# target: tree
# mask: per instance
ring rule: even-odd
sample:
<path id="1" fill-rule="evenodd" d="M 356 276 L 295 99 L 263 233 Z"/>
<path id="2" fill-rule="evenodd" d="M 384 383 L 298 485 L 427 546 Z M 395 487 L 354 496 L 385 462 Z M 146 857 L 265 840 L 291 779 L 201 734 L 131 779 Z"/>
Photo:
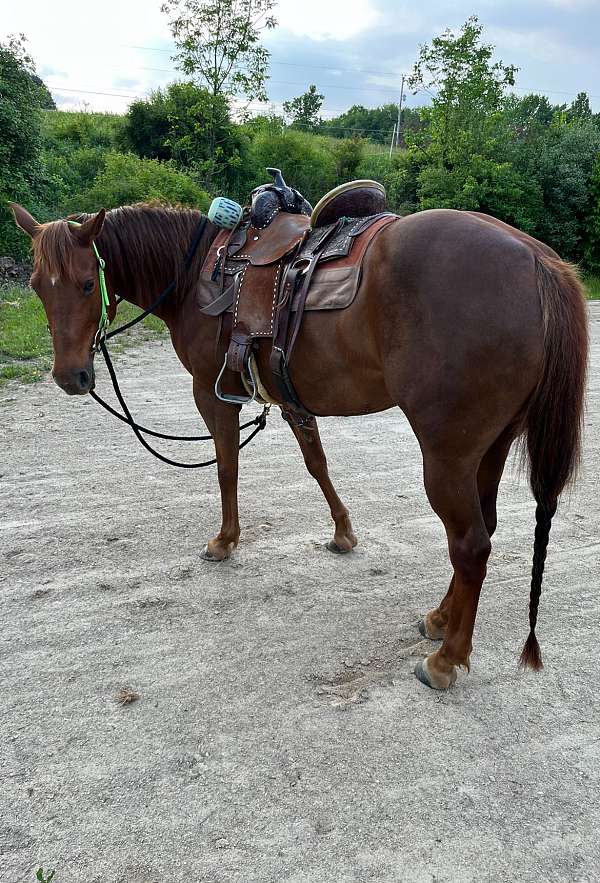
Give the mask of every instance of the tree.
<path id="1" fill-rule="evenodd" d="M 415 90 L 435 91 L 431 107 L 428 111 L 429 126 L 425 139 L 421 139 L 421 145 L 428 142 L 430 159 L 450 169 L 457 165 L 464 165 L 469 156 L 489 149 L 489 140 L 493 138 L 496 116 L 501 109 L 506 87 L 514 85 L 515 66 L 492 61 L 494 47 L 481 42 L 483 29 L 476 16 L 472 16 L 465 23 L 457 37 L 450 30 L 433 39 L 431 45 L 421 46 L 418 59 L 408 80 L 409 87 Z"/>
<path id="2" fill-rule="evenodd" d="M 269 52 L 260 44 L 261 31 L 275 27 L 276 19 L 268 14 L 275 5 L 275 0 L 166 0 L 160 9 L 170 16 L 169 23 L 177 49 L 175 59 L 179 68 L 201 86 L 205 86 L 212 97 L 241 94 L 250 99 L 266 100 L 265 83 L 268 73 Z"/>
<path id="3" fill-rule="evenodd" d="M 594 172 L 590 182 L 590 202 L 589 209 L 585 223 L 585 248 L 584 255 L 586 264 L 589 269 L 597 274 L 600 274 L 600 153 L 596 160 Z"/>
<path id="4" fill-rule="evenodd" d="M 394 128 L 398 118 L 398 108 L 397 104 L 390 103 L 376 108 L 367 108 L 361 105 L 354 105 L 347 111 L 339 116 L 326 121 L 320 127 L 324 133 L 337 138 L 363 137 L 375 142 L 389 145 Z M 405 107 L 402 110 L 400 143 L 405 147 L 404 140 L 405 133 L 418 131 L 422 125 L 421 116 L 418 109 Z"/>
<path id="5" fill-rule="evenodd" d="M 283 102 L 283 109 L 291 126 L 304 129 L 308 131 L 313 131 L 318 127 L 321 122 L 319 115 L 325 96 L 318 92 L 315 85 L 311 84 L 306 92 L 296 98 Z"/>
<path id="6" fill-rule="evenodd" d="M 208 189 L 222 188 L 231 194 L 232 187 L 237 193 L 253 176 L 243 171 L 247 164 L 248 138 L 241 128 L 232 125 L 227 97 L 221 95 L 213 96 L 204 88 L 187 82 L 170 84 L 165 90 L 157 90 L 147 99 L 133 102 L 129 108 L 124 128 L 125 147 L 132 150 L 140 157 L 172 161 L 201 180 Z M 244 191 L 243 200 L 248 196 Z"/>
<path id="7" fill-rule="evenodd" d="M 580 92 L 572 103 L 567 112 L 567 117 L 570 122 L 575 122 L 577 123 L 591 120 L 593 115 L 588 96 L 586 92 Z"/>
<path id="8" fill-rule="evenodd" d="M 33 60 L 26 50 L 24 36 L 9 38 L 7 42 L 0 44 L 0 159 L 0 253 L 23 254 L 22 238 L 18 234 L 6 207 L 7 201 L 25 201 L 31 203 L 36 194 L 42 177 L 41 154 L 41 92 L 34 80 L 35 70 Z"/>
<path id="9" fill-rule="evenodd" d="M 124 147 L 134 151 L 139 157 L 163 160 L 170 159 L 172 155 L 171 148 L 167 143 L 170 131 L 169 112 L 167 95 L 158 88 L 150 94 L 149 98 L 135 100 L 128 107 L 123 130 L 123 137 Z"/>
<path id="10" fill-rule="evenodd" d="M 35 87 L 37 88 L 39 96 L 39 105 L 41 109 L 48 110 L 56 110 L 56 104 L 48 88 L 41 78 L 36 73 L 31 73 L 30 76 Z"/>

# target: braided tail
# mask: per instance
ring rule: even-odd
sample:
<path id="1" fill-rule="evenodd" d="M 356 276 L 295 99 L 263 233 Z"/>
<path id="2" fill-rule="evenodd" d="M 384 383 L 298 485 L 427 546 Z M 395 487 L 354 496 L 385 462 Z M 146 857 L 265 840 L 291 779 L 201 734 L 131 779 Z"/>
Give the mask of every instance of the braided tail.
<path id="1" fill-rule="evenodd" d="M 556 500 L 549 508 L 538 503 L 536 510 L 536 522 L 530 595 L 529 616 L 530 632 L 521 654 L 519 665 L 523 668 L 529 667 L 535 670 L 540 670 L 543 666 L 539 644 L 535 632 L 545 563 L 552 519 L 557 507 Z"/>
<path id="2" fill-rule="evenodd" d="M 579 462 L 587 360 L 587 310 L 583 289 L 575 268 L 555 257 L 537 253 L 535 260 L 536 276 L 544 323 L 544 349 L 541 376 L 526 413 L 526 441 L 530 470 L 530 483 L 537 505 L 529 613 L 530 632 L 520 658 L 520 666 L 542 669 L 541 653 L 535 632 L 547 549 L 552 519 L 556 511 L 558 496 L 576 473 Z"/>

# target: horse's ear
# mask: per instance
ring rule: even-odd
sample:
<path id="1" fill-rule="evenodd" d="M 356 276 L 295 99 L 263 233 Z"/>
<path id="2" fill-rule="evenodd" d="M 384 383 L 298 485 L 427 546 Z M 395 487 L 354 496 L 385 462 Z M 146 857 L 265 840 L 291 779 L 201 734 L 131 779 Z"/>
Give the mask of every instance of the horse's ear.
<path id="1" fill-rule="evenodd" d="M 13 213 L 17 225 L 32 238 L 36 236 L 41 226 L 25 208 L 18 204 L 14 203 L 9 203 L 9 206 Z"/>
<path id="2" fill-rule="evenodd" d="M 98 236 L 102 229 L 106 213 L 106 211 L 103 207 L 98 213 L 79 226 L 71 226 L 71 232 L 82 245 L 90 245 Z"/>

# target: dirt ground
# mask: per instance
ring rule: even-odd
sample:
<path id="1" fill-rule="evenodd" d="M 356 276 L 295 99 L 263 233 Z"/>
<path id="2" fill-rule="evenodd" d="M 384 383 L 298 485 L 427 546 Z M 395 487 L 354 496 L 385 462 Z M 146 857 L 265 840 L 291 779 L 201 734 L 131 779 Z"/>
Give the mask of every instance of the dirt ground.
<path id="1" fill-rule="evenodd" d="M 219 500 L 214 466 L 200 473 L 166 467 L 145 454 L 125 429 L 89 399 L 69 399 L 49 381 L 29 387 L 11 385 L 0 392 L 1 479 L 0 838 L 0 881 L 34 883 L 36 868 L 56 869 L 55 883 L 281 883 L 476 881 L 600 881 L 600 722 L 597 637 L 600 624 L 597 468 L 600 442 L 600 304 L 592 304 L 593 356 L 583 476 L 576 490 L 560 509 L 552 533 L 538 631 L 547 668 L 539 675 L 517 672 L 516 662 L 525 636 L 535 508 L 525 481 L 510 470 L 502 484 L 499 525 L 476 628 L 472 670 L 447 695 L 428 690 L 413 677 L 414 663 L 434 647 L 417 632 L 417 621 L 445 592 L 450 573 L 442 527 L 429 508 L 422 487 L 418 446 L 402 414 L 394 411 L 364 418 L 320 420 L 333 479 L 351 511 L 360 546 L 348 557 L 333 556 L 323 546 L 332 535 L 328 512 L 285 423 L 273 412 L 266 432 L 241 455 L 242 543 L 231 562 L 205 563 L 199 553 L 219 524 Z M 191 384 L 166 341 L 118 356 L 118 369 L 133 411 L 148 424 L 171 431 L 197 431 Z M 125 687 L 140 696 L 122 707 L 116 698 Z M 99 369 L 99 392 L 108 392 L 105 370 Z M 178 446 L 163 449 L 192 457 Z"/>

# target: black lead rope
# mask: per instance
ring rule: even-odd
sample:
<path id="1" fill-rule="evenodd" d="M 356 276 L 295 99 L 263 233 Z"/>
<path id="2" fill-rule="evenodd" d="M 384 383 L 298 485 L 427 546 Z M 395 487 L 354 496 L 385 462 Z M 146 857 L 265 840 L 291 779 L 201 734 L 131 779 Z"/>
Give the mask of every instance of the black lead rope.
<path id="1" fill-rule="evenodd" d="M 145 448 L 158 459 L 170 465 L 182 468 L 203 468 L 217 463 L 217 458 L 197 463 L 184 463 L 173 460 L 161 454 L 149 445 L 142 433 L 156 434 L 141 427 L 134 421 L 121 392 L 113 365 L 104 341 L 100 347 L 106 363 L 117 398 L 125 416 L 120 415 L 108 406 L 113 413 L 129 425 L 140 443 Z M 241 451 L 258 433 L 265 428 L 268 410 L 266 405 L 261 414 L 240 428 L 243 429 L 253 425 L 257 426 L 239 446 Z M 193 437 L 182 437 L 158 435 L 163 438 L 182 440 L 197 440 Z M 92 397 L 102 405 L 107 405 L 91 390 Z M 196 437 L 202 440 L 209 440 L 212 436 L 206 437 Z"/>
<path id="2" fill-rule="evenodd" d="M 156 432 L 137 423 L 132 416 L 121 392 L 115 370 L 104 340 L 99 345 L 105 360 L 117 399 L 123 411 L 122 415 L 91 389 L 90 396 L 106 410 L 118 419 L 130 426 L 138 440 L 153 456 L 169 465 L 181 468 L 202 468 L 218 463 L 216 458 L 207 461 L 195 463 L 184 463 L 173 460 L 163 455 L 150 446 L 143 435 L 174 441 L 207 441 L 212 439 L 212 435 L 198 436 L 178 436 Z M 136 325 L 158 308 L 177 287 L 174 280 L 152 305 L 131 321 L 107 334 L 105 340 Z M 256 427 L 239 446 L 240 451 L 265 427 L 269 408 L 265 406 L 261 414 L 240 426 L 240 431 L 254 425 Z M 206 219 L 202 217 L 184 260 L 185 269 L 189 269 L 206 225 Z"/>

